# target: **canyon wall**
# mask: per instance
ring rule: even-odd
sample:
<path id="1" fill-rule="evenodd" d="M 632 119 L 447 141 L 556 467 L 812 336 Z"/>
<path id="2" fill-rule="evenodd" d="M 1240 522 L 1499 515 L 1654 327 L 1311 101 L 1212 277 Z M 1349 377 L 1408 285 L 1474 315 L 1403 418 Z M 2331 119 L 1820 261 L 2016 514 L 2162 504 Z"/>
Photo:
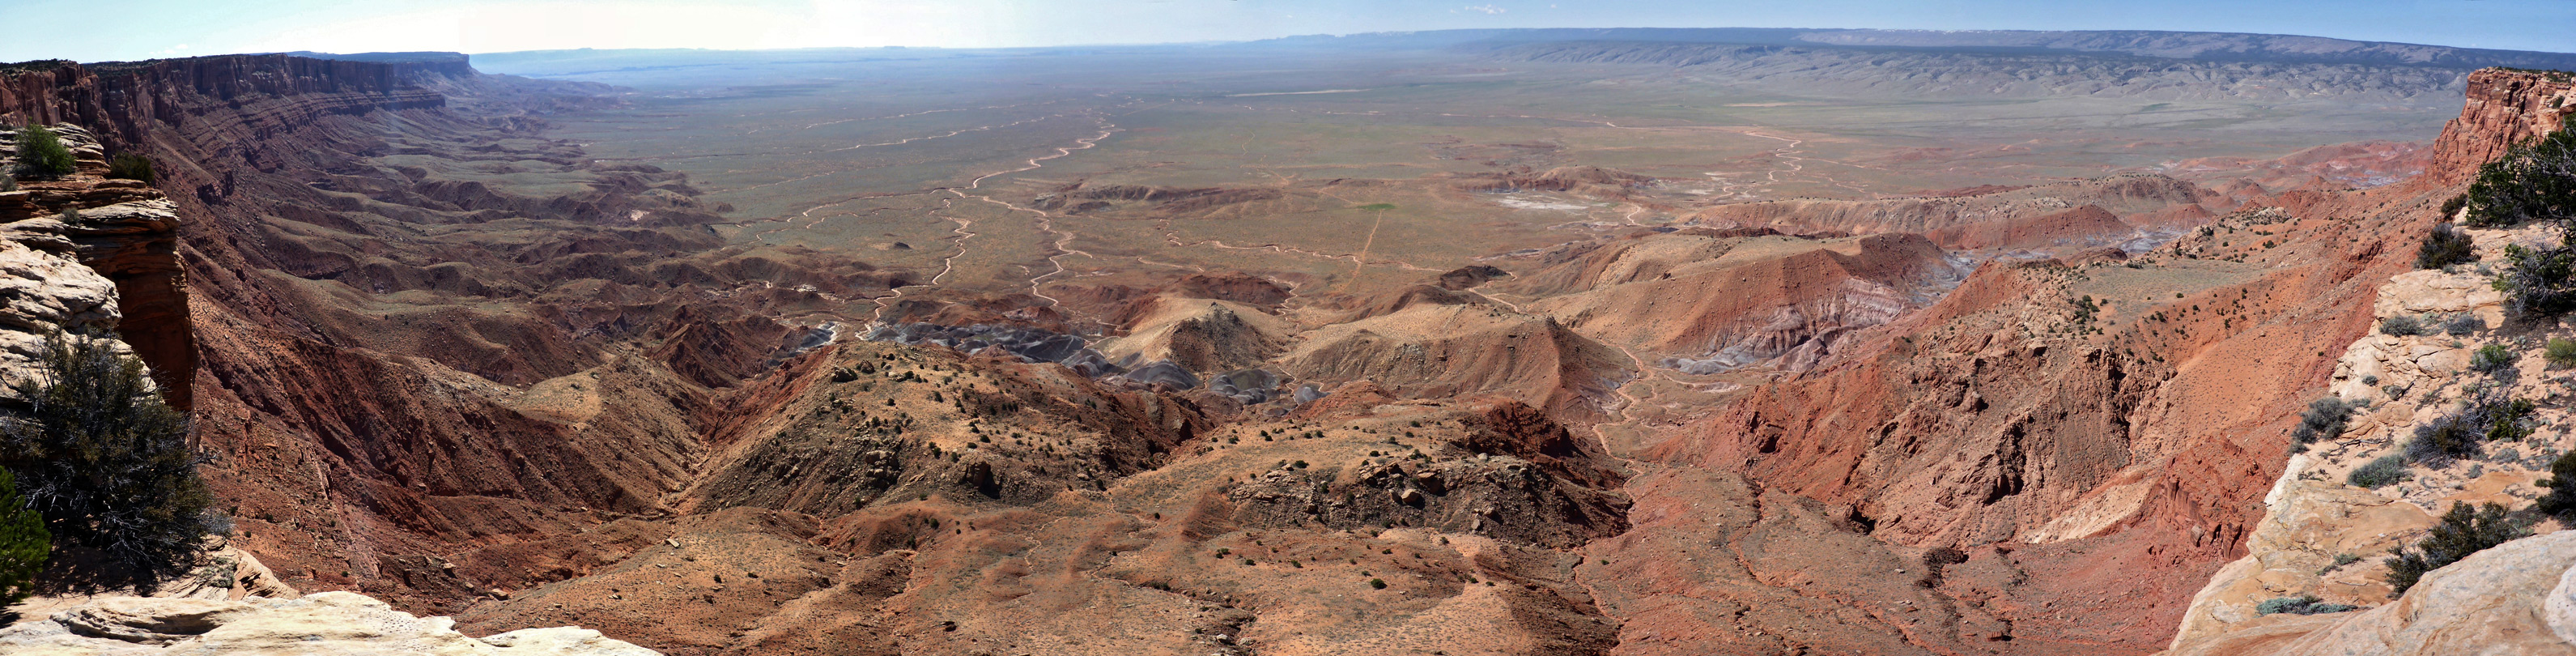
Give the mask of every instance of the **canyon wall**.
<path id="1" fill-rule="evenodd" d="M 1963 630 L 2013 642 L 1998 652 L 2042 652 L 2081 644 L 2118 654 L 2163 649 L 2209 575 L 2246 553 L 2246 539 L 2266 516 L 2264 496 L 2285 469 L 2298 412 L 2335 380 L 2338 355 L 2373 325 L 2382 284 L 2413 267 L 2415 247 L 2467 171 L 2556 116 L 2549 99 L 2566 88 L 2543 74 L 2482 71 L 2473 80 L 2482 94 L 2442 138 L 2447 159 L 2423 179 L 2368 190 L 2272 194 L 2156 250 L 2113 261 L 1989 261 L 1938 302 L 1882 326 L 1857 331 L 1834 355 L 1669 431 L 1644 457 L 1741 479 L 1752 495 L 1783 493 L 1822 502 L 1825 515 L 1872 539 L 1870 549 L 1919 554 Z M 1643 610 L 1637 618 L 1671 634 L 1722 630 L 1670 611 Z M 1664 592 L 1628 601 L 1634 609 L 1662 607 L 1706 592 Z M 1666 522 L 1640 520 L 1629 541 L 1651 540 Z M 1964 647 L 1917 639 L 1935 652 Z M 1640 510 L 1665 503 L 1641 497 Z"/>
<path id="2" fill-rule="evenodd" d="M 698 439 L 694 416 L 712 398 L 708 389 L 671 372 L 670 361 L 741 371 L 771 358 L 784 330 L 758 314 L 770 304 L 812 303 L 816 294 L 882 288 L 861 263 L 808 267 L 793 254 L 723 251 L 702 226 L 714 216 L 697 206 L 683 177 L 648 167 L 595 165 L 570 145 L 531 137 L 532 111 L 599 102 L 595 88 L 477 75 L 457 55 L 385 62 L 246 55 L 103 65 L 21 64 L 0 75 L 0 120 L 67 121 L 97 133 L 87 158 L 138 152 L 156 160 L 156 184 L 92 180 L 75 195 L 84 208 L 112 200 L 151 201 L 160 214 L 111 214 L 68 235 L 121 290 L 124 336 L 156 371 L 176 402 L 194 407 L 197 440 L 218 457 L 206 472 L 239 524 L 238 541 L 303 589 L 358 588 L 418 610 L 464 598 L 436 564 L 461 541 L 512 541 L 568 532 L 616 513 L 652 513 L 689 467 Z M 514 387 L 577 373 L 620 399 L 576 417 Z M 737 332 L 645 353 L 632 344 L 676 334 L 695 317 L 742 324 Z M 550 168 L 551 188 L 477 173 L 492 165 Z M 13 209 L 19 214 L 59 212 L 60 202 Z M 740 287 L 772 290 L 734 298 L 707 298 Z"/>

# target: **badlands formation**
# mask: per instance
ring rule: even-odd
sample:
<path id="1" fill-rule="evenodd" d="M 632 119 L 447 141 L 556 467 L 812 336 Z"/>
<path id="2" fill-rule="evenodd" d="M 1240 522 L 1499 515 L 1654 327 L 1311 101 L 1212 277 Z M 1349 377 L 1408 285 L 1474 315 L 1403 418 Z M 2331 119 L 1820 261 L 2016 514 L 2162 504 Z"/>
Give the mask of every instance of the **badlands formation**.
<path id="1" fill-rule="evenodd" d="M 2534 346 L 2568 329 L 2510 322 L 2480 272 L 2544 229 L 2471 230 L 2478 262 L 2417 271 L 2417 246 L 2478 167 L 2576 111 L 2564 77 L 2489 68 L 2466 77 L 2467 106 L 2425 153 L 2376 143 L 2299 152 L 2219 182 L 2139 172 L 1898 196 L 1694 203 L 1654 176 L 1577 165 L 1415 178 L 1188 187 L 1060 181 L 864 197 L 950 218 L 926 238 L 883 231 L 844 251 L 768 236 L 824 228 L 831 216 L 746 219 L 681 169 L 604 157 L 551 132 L 563 119 L 630 103 L 614 86 L 482 74 L 457 55 L 355 59 L 252 54 L 98 66 L 23 63 L 0 72 L 0 117 L 56 125 L 83 158 L 80 174 L 0 193 L 0 376 L 27 376 L 34 340 L 55 326 L 115 328 L 174 404 L 188 409 L 234 533 L 196 581 L 155 595 L 30 601 L 0 637 L 9 654 L 278 653 L 639 654 L 2432 654 L 2576 652 L 2576 538 L 2554 530 L 2469 556 L 2391 599 L 2380 564 L 2458 502 L 2528 506 L 2568 441 L 2565 385 Z M 1182 234 L 1381 190 L 1437 200 L 1537 192 L 1666 218 L 1600 226 L 1378 281 L 1258 268 L 1302 248 Z M 2470 354 L 2492 343 L 2515 352 L 2513 395 L 2541 400 L 2529 442 L 2371 490 L 2344 482 L 2479 385 Z M 2345 431 L 2292 454 L 2300 413 L 2324 395 L 2360 404 Z M 2423 173 L 2388 185 L 2321 185 L 2315 171 L 2413 156 Z M 1162 245 L 1239 249 L 1245 271 L 1158 262 Z M 1696 55 L 1523 45 L 1492 56 L 1582 60 Z M 2459 334 L 2383 335 L 2383 318 L 2475 317 Z M 107 154 L 153 156 L 156 183 L 105 179 Z M 2307 596 L 2360 609 L 2311 615 L 2263 612 L 2265 601 Z M 1022 173 L 1097 145 L 1105 132 L 1041 150 Z M 1026 258 L 960 247 L 1012 239 L 1034 246 Z M 1149 236 L 1112 253 L 1091 225 Z M 1543 148 L 1481 147 L 1476 157 L 1532 157 Z"/>

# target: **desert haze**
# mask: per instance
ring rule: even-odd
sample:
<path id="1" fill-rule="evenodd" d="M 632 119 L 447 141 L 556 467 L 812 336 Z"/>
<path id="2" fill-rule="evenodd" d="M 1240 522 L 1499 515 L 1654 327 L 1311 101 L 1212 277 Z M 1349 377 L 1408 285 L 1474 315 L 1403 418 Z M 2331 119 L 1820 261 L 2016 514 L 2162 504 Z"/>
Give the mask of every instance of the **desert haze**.
<path id="1" fill-rule="evenodd" d="M 250 54 L 0 67 L 0 516 L 0 653 L 23 654 L 1673 655 L 2576 654 L 2576 501 L 2576 132 L 2576 54 L 2206 32 L 1680 28 L 1431 30 L 1170 45 L 997 48 L 644 49 Z"/>

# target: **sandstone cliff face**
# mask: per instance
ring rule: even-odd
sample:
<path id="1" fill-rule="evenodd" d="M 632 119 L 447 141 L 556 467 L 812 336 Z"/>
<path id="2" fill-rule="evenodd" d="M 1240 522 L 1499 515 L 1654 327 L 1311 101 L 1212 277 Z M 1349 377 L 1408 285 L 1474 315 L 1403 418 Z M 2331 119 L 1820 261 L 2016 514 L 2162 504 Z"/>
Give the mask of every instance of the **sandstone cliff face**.
<path id="1" fill-rule="evenodd" d="M 2448 122 L 2437 140 L 2424 182 L 2449 186 L 2470 181 L 2480 166 L 2498 158 L 2513 145 L 2559 129 L 2565 116 L 2576 113 L 2576 78 L 2564 72 L 2539 72 L 2484 68 L 2469 75 L 2467 83 L 2467 102 L 2459 117 Z"/>
<path id="2" fill-rule="evenodd" d="M 191 407 L 196 354 L 185 290 L 186 277 L 176 254 L 179 220 L 176 207 L 150 186 L 137 181 L 105 178 L 105 148 L 88 130 L 67 123 L 52 126 L 76 158 L 76 173 L 59 179 L 22 181 L 19 192 L 0 193 L 0 220 L 24 237 L 22 243 L 75 259 L 112 282 L 116 314 L 125 320 L 62 326 L 66 331 L 115 331 L 151 369 L 166 401 L 183 411 Z M 14 146 L 0 146 L 0 168 L 15 164 Z M 15 133 L 8 133 L 5 140 L 14 144 Z"/>
<path id="3" fill-rule="evenodd" d="M 79 335 L 114 330 L 120 317 L 113 282 L 71 259 L 73 248 L 61 235 L 62 225 L 49 219 L 19 221 L 0 227 L 0 289 L 7 300 L 0 307 L 0 390 L 14 399 L 16 386 L 38 381 L 47 339 L 58 330 L 83 340 Z"/>

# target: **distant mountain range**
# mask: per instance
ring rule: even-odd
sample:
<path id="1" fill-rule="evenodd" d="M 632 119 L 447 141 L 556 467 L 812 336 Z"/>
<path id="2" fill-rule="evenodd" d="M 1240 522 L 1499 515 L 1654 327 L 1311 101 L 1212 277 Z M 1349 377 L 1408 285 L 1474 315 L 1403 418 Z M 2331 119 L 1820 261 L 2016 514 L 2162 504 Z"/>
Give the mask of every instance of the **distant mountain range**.
<path id="1" fill-rule="evenodd" d="M 1367 33 L 1341 36 L 1298 36 L 1252 43 L 1275 47 L 1318 47 L 1495 50 L 1548 42 L 1631 42 L 1635 43 L 1826 47 L 1889 51 L 1926 51 L 1986 54 L 2100 54 L 2237 63 L 2286 63 L 2424 67 L 2470 69 L 2493 66 L 2576 70 L 2576 54 L 2466 48 L 2290 35 L 2122 30 L 2118 31 L 2042 31 L 1988 30 L 1962 31 L 1756 28 L 1610 28 L 1606 29 L 1513 29 Z"/>

